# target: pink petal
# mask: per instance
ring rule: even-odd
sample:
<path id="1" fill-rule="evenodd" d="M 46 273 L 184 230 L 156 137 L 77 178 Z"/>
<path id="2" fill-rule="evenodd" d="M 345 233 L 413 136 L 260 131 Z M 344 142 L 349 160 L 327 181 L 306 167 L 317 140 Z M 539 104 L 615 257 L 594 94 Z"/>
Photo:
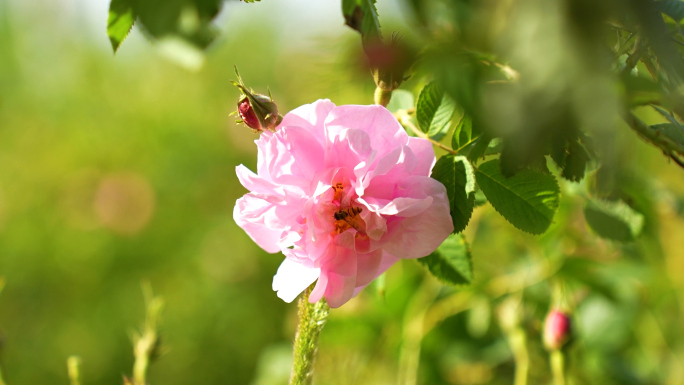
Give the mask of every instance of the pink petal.
<path id="1" fill-rule="evenodd" d="M 371 253 L 363 254 L 358 254 L 357 259 L 357 273 L 355 286 L 364 286 L 368 284 L 380 275 L 379 270 L 381 264 L 383 251 L 379 249 Z"/>
<path id="2" fill-rule="evenodd" d="M 352 296 L 355 288 L 357 269 L 357 256 L 355 251 L 340 247 L 331 245 L 325 261 L 321 268 L 320 278 L 309 299 L 312 304 L 320 299 L 321 290 L 323 292 L 328 303 L 331 307 L 336 308 L 347 302 Z"/>
<path id="3" fill-rule="evenodd" d="M 422 190 L 426 196 L 432 197 L 432 204 L 425 210 L 417 215 L 388 223 L 388 235 L 383 239 L 384 243 L 383 248 L 389 253 L 401 258 L 420 258 L 428 255 L 438 247 L 448 236 L 453 230 L 453 225 L 449 211 L 449 203 L 444 185 L 431 178 L 414 176 L 406 179 L 404 183 L 413 186 L 415 190 Z"/>
<path id="4" fill-rule="evenodd" d="M 371 206 L 364 202 L 363 199 L 359 198 L 359 202 L 365 205 L 368 210 L 364 210 L 360 213 L 361 219 L 365 222 L 366 226 L 366 233 L 370 238 L 374 240 L 379 240 L 387 232 L 387 228 L 386 221 L 380 214 L 371 209 Z"/>
<path id="5" fill-rule="evenodd" d="M 382 274 L 390 267 L 400 260 L 400 259 L 386 252 L 383 252 L 382 256 L 376 276 L 376 278 Z M 355 296 L 366 287 L 371 283 L 370 283 L 357 287 L 354 291 L 353 297 Z"/>
<path id="6" fill-rule="evenodd" d="M 320 139 L 320 145 L 324 144 L 325 135 L 323 131 L 324 123 L 330 111 L 336 107 L 330 100 L 324 99 L 326 100 L 319 100 L 311 104 L 301 106 L 291 111 L 285 115 L 277 130 L 282 127 L 292 126 L 301 127 L 313 133 L 316 138 Z"/>
<path id="7" fill-rule="evenodd" d="M 299 187 L 302 193 L 309 194 L 312 188 L 313 178 L 316 173 L 324 169 L 324 149 L 312 133 L 301 127 L 282 127 L 269 140 L 259 144 L 259 152 L 263 158 L 269 160 L 264 162 L 258 172 L 260 176 L 268 176 L 274 183 Z"/>
<path id="8" fill-rule="evenodd" d="M 241 184 L 250 191 L 254 193 L 278 195 L 284 195 L 282 187 L 253 173 L 242 164 L 236 167 L 236 173 Z"/>
<path id="9" fill-rule="evenodd" d="M 352 170 L 360 163 L 369 157 L 373 150 L 371 146 L 371 140 L 365 131 L 357 129 L 340 129 L 336 131 L 328 130 L 327 146 L 325 160 L 326 167 L 345 167 Z"/>
<path id="10" fill-rule="evenodd" d="M 310 268 L 286 258 L 281 264 L 277 271 L 276 275 L 274 276 L 272 286 L 273 290 L 277 292 L 277 296 L 288 303 L 292 302 L 295 298 L 317 279 L 320 273 L 320 269 Z"/>
<path id="11" fill-rule="evenodd" d="M 369 106 L 351 105 L 335 107 L 329 114 L 325 122 L 325 126 L 329 133 L 329 137 L 344 129 L 359 129 L 365 131 L 370 139 L 371 148 L 379 153 L 385 153 L 390 151 L 399 146 L 407 144 L 408 140 L 408 136 L 397 120 L 394 117 L 386 108 L 376 105 Z"/>
<path id="12" fill-rule="evenodd" d="M 414 137 L 409 137 L 408 141 L 408 145 L 417 159 L 417 163 L 412 172 L 413 175 L 430 175 L 433 168 L 436 162 L 436 158 L 432 144 L 426 139 Z"/>
<path id="13" fill-rule="evenodd" d="M 270 253 L 275 253 L 281 250 L 278 245 L 283 230 L 275 228 L 269 228 L 265 223 L 264 216 L 267 211 L 273 208 L 272 204 L 263 200 L 255 198 L 248 194 L 237 200 L 233 215 L 235 221 L 250 237 L 254 242 L 266 251 Z"/>

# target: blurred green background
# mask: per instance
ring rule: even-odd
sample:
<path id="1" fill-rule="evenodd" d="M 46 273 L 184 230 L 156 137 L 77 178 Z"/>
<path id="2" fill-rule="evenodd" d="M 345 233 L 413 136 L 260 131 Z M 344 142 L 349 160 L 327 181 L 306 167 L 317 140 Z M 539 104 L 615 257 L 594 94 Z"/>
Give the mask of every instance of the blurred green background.
<path id="1" fill-rule="evenodd" d="M 117 384 L 130 372 L 133 360 L 130 334 L 143 323 L 144 309 L 141 282 L 148 281 L 165 302 L 161 326 L 165 354 L 151 367 L 150 384 L 286 384 L 297 306 L 283 303 L 271 289 L 271 280 L 283 256 L 263 253 L 232 221 L 234 201 L 244 193 L 233 170 L 240 163 L 255 169 L 255 134 L 229 117 L 238 98 L 232 66 L 237 65 L 248 85 L 263 93 L 269 85 L 282 112 L 324 97 L 338 104 L 370 104 L 375 84 L 359 63 L 359 35 L 345 27 L 337 2 L 265 1 L 254 5 L 228 1 L 216 24 L 223 30 L 195 72 L 182 68 L 136 29 L 114 57 L 105 32 L 107 0 L 34 1 L 2 0 L 0 4 L 0 273 L 7 281 L 0 298 L 1 364 L 7 384 L 67 384 L 66 357 L 76 354 L 82 357 L 82 384 Z M 373 285 L 348 304 L 333 311 L 322 334 L 316 377 L 316 384 L 395 384 L 398 380 L 429 384 L 511 384 L 514 368 L 511 350 L 496 318 L 505 299 L 524 300 L 523 326 L 529 339 L 531 384 L 550 381 L 547 359 L 540 342 L 540 332 L 553 290 L 547 278 L 563 277 L 575 303 L 576 338 L 568 364 L 573 384 L 684 383 L 684 237 L 682 172 L 634 135 L 621 138 L 634 166 L 634 189 L 653 191 L 649 200 L 640 203 L 648 223 L 639 242 L 622 246 L 596 238 L 585 226 L 577 184 L 564 183 L 562 205 L 550 231 L 541 237 L 528 236 L 509 225 L 488 205 L 479 208 L 465 233 L 471 242 L 476 284 L 466 289 L 446 288 L 427 275 L 415 261 L 405 261 L 388 271 L 385 286 Z M 396 4 L 379 4 L 384 24 L 402 26 L 406 16 Z M 417 77 L 403 87 L 413 91 L 422 84 Z M 645 185 L 638 175 L 657 176 Z"/>

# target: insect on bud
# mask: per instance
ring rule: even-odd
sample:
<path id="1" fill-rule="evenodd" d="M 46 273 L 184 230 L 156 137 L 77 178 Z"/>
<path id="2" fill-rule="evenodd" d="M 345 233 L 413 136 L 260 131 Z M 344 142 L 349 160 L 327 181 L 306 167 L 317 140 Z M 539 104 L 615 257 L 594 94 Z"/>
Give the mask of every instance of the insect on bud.
<path id="1" fill-rule="evenodd" d="M 232 82 L 235 86 L 239 88 L 242 94 L 237 104 L 237 113 L 241 119 L 236 122 L 244 124 L 258 132 L 265 130 L 275 131 L 276 127 L 282 120 L 282 116 L 279 115 L 277 106 L 270 95 L 270 90 L 268 96 L 254 93 L 245 86 L 236 67 L 235 69 L 238 80 L 237 82 Z"/>
<path id="2" fill-rule="evenodd" d="M 544 338 L 544 343 L 547 349 L 552 350 L 560 349 L 571 337 L 571 316 L 568 314 L 558 309 L 553 309 L 548 314 L 545 321 Z"/>

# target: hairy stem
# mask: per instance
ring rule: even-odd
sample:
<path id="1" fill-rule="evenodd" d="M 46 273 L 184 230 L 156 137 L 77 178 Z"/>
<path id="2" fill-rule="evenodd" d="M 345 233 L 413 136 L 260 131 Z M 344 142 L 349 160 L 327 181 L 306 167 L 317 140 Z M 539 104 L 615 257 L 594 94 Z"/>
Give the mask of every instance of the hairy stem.
<path id="1" fill-rule="evenodd" d="M 565 376 L 564 359 L 564 355 L 561 349 L 555 349 L 550 352 L 550 361 L 552 372 L 554 385 L 565 385 Z"/>
<path id="2" fill-rule="evenodd" d="M 294 361 L 290 381 L 290 385 L 307 385 L 311 384 L 313 376 L 313 365 L 318 343 L 318 337 L 327 319 L 329 312 L 329 307 L 324 298 L 314 304 L 309 303 L 309 298 L 313 285 L 304 291 L 299 300 L 298 305 L 299 325 L 295 336 L 294 347 Z"/>
<path id="3" fill-rule="evenodd" d="M 144 326 L 141 334 L 134 336 L 134 350 L 133 385 L 146 385 L 146 376 L 150 362 L 159 355 L 160 346 L 160 342 L 158 330 L 159 318 L 163 306 L 163 302 L 162 298 L 153 296 L 151 286 L 147 283 L 143 283 L 143 289 L 146 305 L 146 317 Z"/>

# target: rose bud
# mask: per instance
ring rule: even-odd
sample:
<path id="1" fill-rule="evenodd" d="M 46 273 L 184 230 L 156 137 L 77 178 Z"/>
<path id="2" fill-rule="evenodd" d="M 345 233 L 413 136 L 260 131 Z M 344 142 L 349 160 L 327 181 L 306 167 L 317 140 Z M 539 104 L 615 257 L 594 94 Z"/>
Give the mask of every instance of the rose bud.
<path id="1" fill-rule="evenodd" d="M 549 312 L 546 318 L 544 333 L 544 343 L 548 350 L 556 350 L 561 348 L 571 337 L 571 319 L 570 315 L 558 309 L 554 309 Z"/>
<path id="2" fill-rule="evenodd" d="M 376 104 L 387 105 L 391 97 L 392 91 L 399 88 L 403 81 L 408 79 L 406 73 L 414 63 L 416 55 L 412 48 L 405 44 L 401 43 L 401 37 L 394 33 L 389 44 L 388 44 L 379 39 L 370 39 L 364 42 L 364 51 L 366 58 L 366 64 L 372 74 L 377 87 L 376 88 L 375 98 Z"/>
<path id="3" fill-rule="evenodd" d="M 254 93 L 245 86 L 236 67 L 235 69 L 238 80 L 237 82 L 232 82 L 235 86 L 239 88 L 242 94 L 237 104 L 238 109 L 237 112 L 241 119 L 236 122 L 243 123 L 258 132 L 265 130 L 275 131 L 276 126 L 281 122 L 282 118 L 278 113 L 278 108 L 270 95 L 270 90 L 268 96 Z"/>

